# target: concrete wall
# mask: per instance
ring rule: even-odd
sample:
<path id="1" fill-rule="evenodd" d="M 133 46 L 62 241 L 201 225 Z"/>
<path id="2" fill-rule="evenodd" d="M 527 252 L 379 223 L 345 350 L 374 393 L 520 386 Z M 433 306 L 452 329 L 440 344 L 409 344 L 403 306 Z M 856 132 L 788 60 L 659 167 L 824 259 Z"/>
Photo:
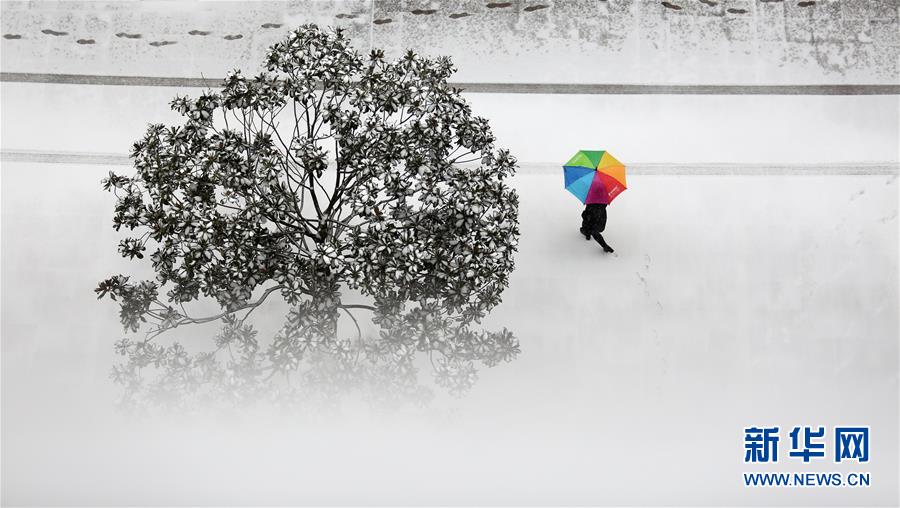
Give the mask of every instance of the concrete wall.
<path id="1" fill-rule="evenodd" d="M 687 84 L 896 84 L 900 78 L 900 26 L 897 19 L 900 0 L 465 0 L 434 1 L 416 0 L 303 0 L 278 2 L 208 2 L 186 1 L 106 2 L 2 2 L 2 71 L 10 72 L 106 74 L 199 77 L 219 77 L 232 68 L 255 69 L 266 47 L 296 25 L 309 22 L 345 27 L 363 52 L 375 45 L 396 56 L 409 47 L 425 53 L 452 55 L 459 68 L 459 81 Z"/>

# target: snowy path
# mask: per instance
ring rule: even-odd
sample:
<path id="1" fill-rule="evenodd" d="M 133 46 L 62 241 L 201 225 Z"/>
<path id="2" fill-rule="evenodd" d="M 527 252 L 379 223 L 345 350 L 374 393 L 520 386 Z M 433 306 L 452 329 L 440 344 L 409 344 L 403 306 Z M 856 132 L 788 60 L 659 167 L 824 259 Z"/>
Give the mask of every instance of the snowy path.
<path id="1" fill-rule="evenodd" d="M 521 175 L 514 180 L 522 199 L 522 238 L 512 285 L 487 325 L 510 327 L 521 340 L 523 352 L 517 361 L 481 371 L 481 380 L 470 395 L 452 403 L 451 429 L 408 436 L 407 446 L 380 456 L 374 450 L 386 445 L 366 442 L 348 453 L 361 464 L 344 471 L 357 488 L 335 501 L 335 485 L 310 464 L 278 454 L 285 440 L 246 452 L 256 457 L 280 457 L 283 468 L 271 473 L 224 468 L 235 456 L 196 455 L 175 464 L 163 450 L 142 454 L 109 437 L 87 431 L 107 416 L 109 344 L 119 334 L 114 307 L 96 303 L 90 290 L 100 277 L 129 265 L 115 259 L 115 235 L 109 227 L 110 200 L 98 188 L 107 167 L 4 163 L 2 194 L 3 406 L 4 461 L 10 480 L 5 502 L 127 503 L 133 493 L 154 487 L 148 503 L 166 504 L 169 491 L 185 504 L 241 502 L 229 475 L 243 474 L 262 495 L 252 502 L 425 502 L 427 493 L 441 492 L 443 503 L 708 503 L 765 502 L 772 491 L 746 491 L 739 483 L 744 425 L 872 425 L 879 457 L 868 468 L 880 481 L 864 492 L 824 490 L 798 492 L 797 500 L 812 503 L 897 502 L 886 478 L 897 478 L 898 322 L 898 180 L 891 176 L 630 176 L 630 189 L 611 206 L 606 238 L 617 251 L 612 257 L 577 234 L 580 205 L 562 189 L 557 175 Z M 221 481 L 212 495 L 205 484 L 182 485 L 181 479 L 214 462 Z M 158 475 L 150 487 L 118 472 L 122 460 L 143 464 Z M 392 498 L 387 478 L 402 474 L 416 488 Z M 161 446 L 193 447 L 188 437 L 173 436 L 174 445 L 157 435 Z M 39 488 L 41 477 L 55 481 L 53 494 Z M 302 471 L 314 480 L 301 485 L 291 479 Z M 854 423 L 835 419 L 857 414 Z M 418 466 L 438 455 L 426 470 Z"/>

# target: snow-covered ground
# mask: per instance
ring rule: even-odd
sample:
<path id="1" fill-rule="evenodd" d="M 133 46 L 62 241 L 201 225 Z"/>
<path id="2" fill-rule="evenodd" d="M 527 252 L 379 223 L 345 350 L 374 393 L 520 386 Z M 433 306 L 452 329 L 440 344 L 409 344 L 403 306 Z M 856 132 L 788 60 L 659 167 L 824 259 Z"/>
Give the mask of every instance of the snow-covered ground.
<path id="1" fill-rule="evenodd" d="M 2 178 L 2 362 L 3 504 L 397 503 L 627 504 L 738 504 L 763 502 L 822 504 L 898 503 L 898 182 L 896 176 L 629 176 L 629 189 L 610 208 L 606 239 L 617 251 L 611 256 L 578 235 L 580 206 L 554 174 L 522 174 L 513 181 L 522 196 L 522 239 L 511 286 L 486 326 L 511 328 L 521 340 L 522 354 L 515 362 L 484 370 L 472 393 L 458 400 L 443 400 L 424 418 L 397 418 L 391 426 L 346 421 L 314 434 L 283 421 L 264 427 L 248 421 L 231 427 L 129 423 L 110 408 L 116 390 L 108 381 L 112 342 L 121 335 L 113 304 L 95 301 L 91 289 L 107 274 L 133 270 L 114 253 L 117 236 L 110 228 L 111 198 L 99 190 L 99 181 L 111 167 L 4 162 Z M 871 425 L 872 460 L 863 468 L 825 462 L 807 465 L 787 459 L 768 469 L 743 464 L 743 426 Z M 741 485 L 741 471 L 871 471 L 873 485 L 866 489 L 747 489 Z"/>

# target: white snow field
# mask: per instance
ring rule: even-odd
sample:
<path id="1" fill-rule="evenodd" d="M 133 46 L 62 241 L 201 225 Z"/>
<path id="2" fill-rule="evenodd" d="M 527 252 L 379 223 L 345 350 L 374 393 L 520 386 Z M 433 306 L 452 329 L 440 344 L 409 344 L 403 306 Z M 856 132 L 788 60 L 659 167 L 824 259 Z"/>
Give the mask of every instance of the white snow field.
<path id="1" fill-rule="evenodd" d="M 368 420 L 338 421 L 312 431 L 287 417 L 267 422 L 213 415 L 210 422 L 129 419 L 111 409 L 116 390 L 108 379 L 113 341 L 121 336 L 113 303 L 96 301 L 91 289 L 105 275 L 135 270 L 115 254 L 118 236 L 110 227 L 112 199 L 98 187 L 110 166 L 4 162 L 2 170 L 3 504 L 403 504 L 407 503 L 606 504 L 896 504 L 898 500 L 898 185 L 896 175 L 820 176 L 629 176 L 629 189 L 610 206 L 606 239 L 617 251 L 610 256 L 578 234 L 580 204 L 562 188 L 562 178 L 554 169 L 513 179 L 521 197 L 521 242 L 511 286 L 486 326 L 511 328 L 521 340 L 522 353 L 516 361 L 480 371 L 480 382 L 462 399 L 440 398 L 425 413 Z M 744 465 L 743 427 L 780 426 L 784 455 L 792 426 L 870 425 L 871 459 L 868 464 L 834 464 L 831 459 L 806 464 L 783 456 L 776 466 Z M 742 471 L 870 471 L 869 488 L 748 489 L 742 485 Z"/>

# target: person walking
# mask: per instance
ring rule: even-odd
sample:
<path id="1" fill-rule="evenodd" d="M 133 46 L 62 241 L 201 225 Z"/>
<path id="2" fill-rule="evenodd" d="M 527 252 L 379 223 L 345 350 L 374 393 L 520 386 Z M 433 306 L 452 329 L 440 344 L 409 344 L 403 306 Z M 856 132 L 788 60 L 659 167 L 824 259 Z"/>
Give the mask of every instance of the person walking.
<path id="1" fill-rule="evenodd" d="M 606 150 L 579 150 L 563 167 L 564 185 L 567 190 L 585 204 L 580 231 L 586 240 L 594 239 L 606 253 L 613 253 L 614 249 L 608 245 L 602 235 L 607 223 L 607 206 L 626 189 L 626 167 Z"/>
<path id="2" fill-rule="evenodd" d="M 606 210 L 607 204 L 599 203 L 592 203 L 586 205 L 584 210 L 581 215 L 582 217 L 582 223 L 580 231 L 587 241 L 592 238 L 601 246 L 606 253 L 613 253 L 614 249 L 608 245 L 602 235 L 602 233 L 605 229 L 607 220 L 607 215 Z"/>

